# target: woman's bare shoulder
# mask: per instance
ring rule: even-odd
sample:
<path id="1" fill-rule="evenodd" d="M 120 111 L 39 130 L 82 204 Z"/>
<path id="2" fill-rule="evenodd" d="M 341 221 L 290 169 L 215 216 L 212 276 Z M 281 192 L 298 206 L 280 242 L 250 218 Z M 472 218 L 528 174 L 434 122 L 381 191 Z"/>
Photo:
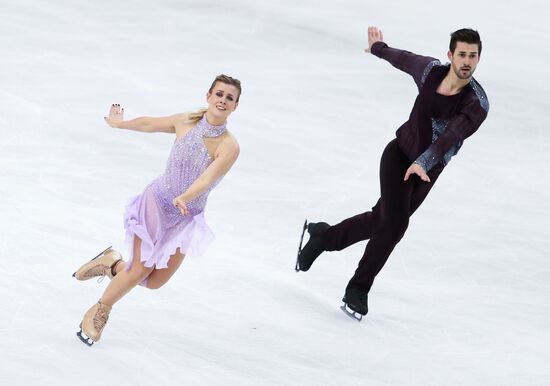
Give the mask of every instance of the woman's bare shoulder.
<path id="1" fill-rule="evenodd" d="M 195 123 L 189 121 L 189 113 L 180 113 L 175 115 L 174 114 L 175 120 L 175 127 L 176 135 L 178 138 L 184 135 L 191 130 Z"/>
<path id="2" fill-rule="evenodd" d="M 233 163 L 238 157 L 240 153 L 240 149 L 239 144 L 237 140 L 233 134 L 228 131 L 225 137 L 219 147 L 217 151 L 218 155 L 222 155 L 224 159 L 229 160 Z"/>
<path id="3" fill-rule="evenodd" d="M 239 144 L 236 138 L 231 132 L 227 131 L 227 135 L 224 139 L 224 146 L 228 148 L 228 150 L 230 150 L 238 152 L 239 150 Z"/>

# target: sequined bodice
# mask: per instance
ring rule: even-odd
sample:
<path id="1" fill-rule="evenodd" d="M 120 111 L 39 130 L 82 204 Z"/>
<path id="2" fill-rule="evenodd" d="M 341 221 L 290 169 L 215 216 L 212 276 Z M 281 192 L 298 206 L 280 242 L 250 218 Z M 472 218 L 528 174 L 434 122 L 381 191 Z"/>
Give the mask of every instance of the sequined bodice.
<path id="1" fill-rule="evenodd" d="M 169 227 L 179 222 L 182 218 L 180 211 L 172 203 L 173 199 L 187 190 L 191 185 L 205 170 L 213 161 L 204 143 L 204 137 L 215 137 L 225 133 L 225 124 L 218 126 L 211 125 L 206 121 L 206 114 L 189 132 L 175 141 L 168 159 L 165 173 L 154 181 L 151 185 L 155 194 L 157 201 L 164 213 L 167 222 L 164 226 Z M 195 215 L 203 211 L 210 191 L 218 184 L 218 180 L 199 196 L 187 203 L 190 215 Z"/>

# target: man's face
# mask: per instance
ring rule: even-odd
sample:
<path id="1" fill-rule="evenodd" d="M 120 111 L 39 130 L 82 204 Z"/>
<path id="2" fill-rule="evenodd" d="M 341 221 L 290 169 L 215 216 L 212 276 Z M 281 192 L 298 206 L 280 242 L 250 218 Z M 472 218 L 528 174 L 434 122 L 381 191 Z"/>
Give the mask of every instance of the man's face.
<path id="1" fill-rule="evenodd" d="M 452 70 L 459 79 L 467 79 L 471 78 L 479 61 L 478 44 L 471 44 L 463 42 L 457 42 L 457 44 L 454 53 L 448 52 L 448 57 L 451 62 Z"/>

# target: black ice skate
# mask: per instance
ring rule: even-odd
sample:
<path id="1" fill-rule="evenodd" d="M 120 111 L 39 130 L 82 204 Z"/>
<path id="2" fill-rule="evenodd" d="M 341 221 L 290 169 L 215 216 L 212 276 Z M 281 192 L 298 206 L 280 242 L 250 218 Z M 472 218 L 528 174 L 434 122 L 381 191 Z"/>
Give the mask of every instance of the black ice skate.
<path id="1" fill-rule="evenodd" d="M 296 272 L 301 271 L 308 271 L 315 260 L 321 253 L 325 251 L 320 235 L 330 227 L 330 225 L 324 222 L 314 223 L 309 223 L 305 220 L 300 241 L 295 269 Z M 303 238 L 307 228 L 310 238 L 302 250 L 302 246 Z"/>
<path id="2" fill-rule="evenodd" d="M 345 297 L 341 300 L 345 303 L 340 307 L 346 314 L 357 321 L 361 321 L 363 316 L 368 313 L 368 294 L 366 291 L 354 288 L 346 289 Z"/>

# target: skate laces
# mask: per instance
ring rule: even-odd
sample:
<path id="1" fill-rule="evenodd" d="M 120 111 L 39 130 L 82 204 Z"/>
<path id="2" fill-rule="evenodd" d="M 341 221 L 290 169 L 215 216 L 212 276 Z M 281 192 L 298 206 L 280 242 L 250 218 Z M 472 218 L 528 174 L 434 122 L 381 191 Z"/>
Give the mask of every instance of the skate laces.
<path id="1" fill-rule="evenodd" d="M 92 277 L 100 276 L 96 282 L 101 283 L 104 279 L 106 275 L 106 270 L 111 268 L 110 267 L 103 265 L 96 265 L 88 270 L 85 274 L 84 276 L 87 278 L 94 278 Z"/>
<path id="2" fill-rule="evenodd" d="M 100 306 L 93 319 L 94 327 L 98 332 L 101 332 L 108 321 L 109 313 L 104 310 L 101 305 Z"/>

